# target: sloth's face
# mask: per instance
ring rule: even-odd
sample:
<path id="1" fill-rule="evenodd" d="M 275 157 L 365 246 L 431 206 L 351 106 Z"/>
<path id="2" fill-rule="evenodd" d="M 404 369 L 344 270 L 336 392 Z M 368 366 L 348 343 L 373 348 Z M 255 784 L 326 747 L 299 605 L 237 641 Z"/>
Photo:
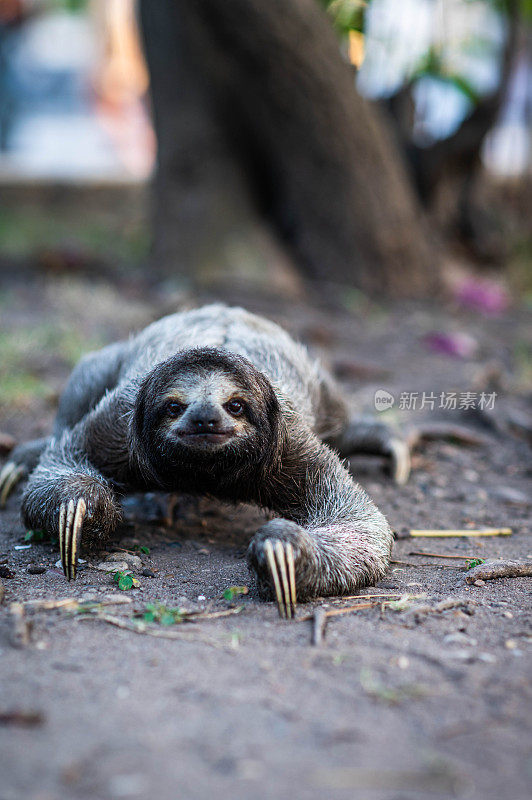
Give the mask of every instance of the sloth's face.
<path id="1" fill-rule="evenodd" d="M 262 462 L 275 449 L 279 434 L 280 410 L 274 390 L 266 377 L 244 358 L 220 349 L 200 348 L 180 353 L 157 365 L 142 383 L 139 389 L 132 420 L 131 433 L 132 452 L 142 473 L 160 485 L 171 487 L 174 480 L 182 483 L 200 480 L 201 475 L 209 474 L 211 480 L 228 481 L 240 474 L 249 475 L 249 469 Z"/>
<path id="2" fill-rule="evenodd" d="M 162 405 L 159 429 L 166 441 L 170 443 L 179 443 L 187 448 L 203 452 L 214 451 L 242 442 L 253 434 L 253 413 L 257 400 L 252 393 L 230 376 L 219 370 L 198 370 L 177 375 L 162 399 Z"/>

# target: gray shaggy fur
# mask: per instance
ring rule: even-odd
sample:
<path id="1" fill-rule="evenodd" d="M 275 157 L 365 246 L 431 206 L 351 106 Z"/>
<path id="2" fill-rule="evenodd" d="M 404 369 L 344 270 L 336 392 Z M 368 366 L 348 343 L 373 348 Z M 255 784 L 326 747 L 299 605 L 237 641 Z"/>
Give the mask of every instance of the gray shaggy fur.
<path id="1" fill-rule="evenodd" d="M 261 593 L 272 594 L 263 545 L 266 539 L 292 543 L 295 552 L 297 598 L 347 593 L 380 579 L 388 566 L 392 541 L 389 524 L 324 440 L 337 443 L 348 424 L 346 405 L 333 381 L 282 328 L 242 309 L 213 305 L 165 317 L 125 342 L 115 344 L 83 358 L 73 372 L 61 399 L 52 438 L 20 447 L 13 457 L 32 471 L 22 501 L 22 515 L 27 526 L 57 532 L 60 503 L 84 497 L 88 511 L 81 542 L 85 548 L 102 543 L 120 520 L 119 496 L 129 491 L 161 489 L 167 491 L 204 493 L 235 502 L 253 502 L 279 515 L 256 532 L 249 546 L 248 563 L 257 576 Z M 177 374 L 190 373 L 192 385 L 200 369 L 222 371 L 252 396 L 248 436 L 219 450 L 217 456 L 191 453 L 168 438 L 157 416 L 158 400 Z M 36 467 L 36 449 L 42 453 Z"/>

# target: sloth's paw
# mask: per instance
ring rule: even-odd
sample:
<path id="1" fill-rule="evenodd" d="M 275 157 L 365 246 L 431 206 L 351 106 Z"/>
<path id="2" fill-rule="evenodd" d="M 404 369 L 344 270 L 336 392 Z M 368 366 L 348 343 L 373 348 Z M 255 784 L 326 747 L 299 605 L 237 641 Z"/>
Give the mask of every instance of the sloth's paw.
<path id="1" fill-rule="evenodd" d="M 49 534 L 58 536 L 61 561 L 65 575 L 68 581 L 76 578 L 79 553 L 81 544 L 92 546 L 103 543 L 121 520 L 120 508 L 110 487 L 103 481 L 92 477 L 79 475 L 67 480 L 57 480 L 47 487 L 41 485 L 37 488 L 30 485 L 23 499 L 23 515 L 25 523 L 30 527 L 46 530 Z"/>
<path id="2" fill-rule="evenodd" d="M 284 618 L 294 618 L 295 612 L 298 589 L 306 596 L 309 592 L 309 587 L 313 582 L 312 576 L 315 572 L 316 563 L 311 538 L 306 530 L 295 523 L 284 519 L 274 519 L 259 529 L 249 545 L 247 557 L 249 567 L 257 576 L 259 592 L 264 597 L 276 597 L 280 616 Z"/>

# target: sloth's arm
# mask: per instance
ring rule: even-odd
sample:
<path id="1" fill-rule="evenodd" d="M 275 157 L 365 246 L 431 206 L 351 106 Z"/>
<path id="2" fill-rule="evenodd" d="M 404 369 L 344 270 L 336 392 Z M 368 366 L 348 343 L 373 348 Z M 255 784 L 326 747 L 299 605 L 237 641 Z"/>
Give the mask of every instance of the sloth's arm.
<path id="1" fill-rule="evenodd" d="M 106 392 L 115 387 L 128 343 L 118 343 L 109 346 L 100 351 L 87 354 L 78 362 L 71 375 L 61 396 L 54 426 L 54 437 L 60 438 L 64 431 L 72 428 L 92 410 L 96 407 Z M 27 477 L 36 467 L 42 454 L 52 442 L 52 436 L 24 443 L 15 448 L 0 474 L 0 509 L 4 505 L 8 497 L 19 482 Z"/>
<path id="2" fill-rule="evenodd" d="M 115 486 L 127 487 L 132 480 L 128 448 L 128 423 L 131 401 L 127 391 L 120 389 L 106 395 L 94 409 L 72 428 L 64 430 L 60 436 L 51 438 L 29 480 L 22 499 L 22 514 L 25 524 L 30 528 L 46 530 L 51 535 L 58 536 L 63 566 L 68 579 L 75 577 L 78 555 L 81 542 L 88 546 L 103 542 L 114 529 L 120 519 L 120 509 L 115 493 Z"/>
<path id="3" fill-rule="evenodd" d="M 128 343 L 119 342 L 110 345 L 98 351 L 89 353 L 82 357 L 73 370 L 61 396 L 54 425 L 54 435 L 58 436 L 66 429 L 74 426 L 96 407 L 106 392 L 116 387 L 120 370 Z"/>
<path id="4" fill-rule="evenodd" d="M 299 598 L 350 593 L 359 587 L 379 580 L 388 566 L 392 541 L 392 533 L 386 520 L 361 487 L 356 484 L 333 451 L 313 437 L 307 436 L 296 450 L 288 453 L 275 486 L 271 490 L 270 507 L 282 518 L 272 520 L 259 530 L 250 544 L 249 563 L 258 575 L 260 588 L 267 591 L 272 588 L 271 561 L 271 548 L 281 570 L 282 552 L 288 544 L 293 551 L 297 594 Z"/>

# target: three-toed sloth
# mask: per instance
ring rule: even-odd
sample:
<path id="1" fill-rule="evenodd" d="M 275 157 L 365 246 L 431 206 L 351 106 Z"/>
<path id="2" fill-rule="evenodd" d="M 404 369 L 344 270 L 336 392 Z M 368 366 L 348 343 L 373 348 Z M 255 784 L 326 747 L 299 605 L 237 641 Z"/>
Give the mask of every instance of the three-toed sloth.
<path id="1" fill-rule="evenodd" d="M 389 562 L 392 534 L 387 521 L 338 458 L 356 451 L 389 454 L 397 480 L 404 480 L 409 470 L 407 449 L 382 424 L 349 421 L 346 404 L 332 378 L 278 325 L 238 308 L 212 305 L 162 318 L 134 337 L 85 356 L 74 370 L 60 400 L 53 436 L 18 447 L 0 477 L 0 494 L 5 498 L 17 480 L 30 473 L 22 501 L 22 518 L 28 527 L 59 535 L 61 558 L 67 579 L 75 578 L 79 548 L 101 545 L 121 520 L 119 496 L 132 491 L 156 491 L 206 494 L 225 501 L 254 503 L 277 514 L 254 535 L 248 549 L 248 564 L 255 573 L 262 596 L 276 595 L 286 616 L 291 616 L 296 599 L 348 593 L 381 578 Z"/>

